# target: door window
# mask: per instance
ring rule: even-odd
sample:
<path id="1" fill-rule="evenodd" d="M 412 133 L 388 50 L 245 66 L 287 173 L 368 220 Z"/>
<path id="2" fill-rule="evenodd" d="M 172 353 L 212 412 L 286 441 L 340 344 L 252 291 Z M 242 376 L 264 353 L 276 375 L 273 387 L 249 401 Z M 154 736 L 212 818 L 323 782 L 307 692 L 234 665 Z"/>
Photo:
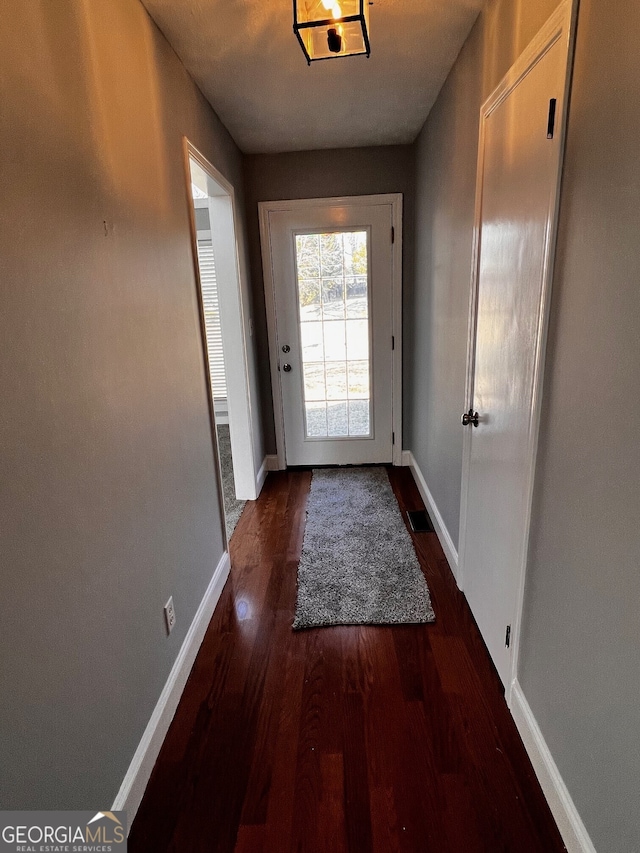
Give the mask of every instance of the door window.
<path id="1" fill-rule="evenodd" d="M 307 438 L 363 438 L 371 435 L 370 292 L 368 270 L 368 231 L 358 231 L 296 234 L 295 239 L 296 271 L 304 398 L 305 434 Z"/>

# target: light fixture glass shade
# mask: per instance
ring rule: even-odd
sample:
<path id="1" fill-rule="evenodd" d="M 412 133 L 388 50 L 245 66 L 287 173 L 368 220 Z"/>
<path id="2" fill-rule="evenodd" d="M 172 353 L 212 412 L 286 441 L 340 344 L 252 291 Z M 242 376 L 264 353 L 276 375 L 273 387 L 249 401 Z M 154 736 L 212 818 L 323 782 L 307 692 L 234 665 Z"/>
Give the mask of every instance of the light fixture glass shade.
<path id="1" fill-rule="evenodd" d="M 369 0 L 293 0 L 294 16 L 294 24 L 293 28 L 308 62 L 353 55 L 370 55 L 369 34 Z"/>

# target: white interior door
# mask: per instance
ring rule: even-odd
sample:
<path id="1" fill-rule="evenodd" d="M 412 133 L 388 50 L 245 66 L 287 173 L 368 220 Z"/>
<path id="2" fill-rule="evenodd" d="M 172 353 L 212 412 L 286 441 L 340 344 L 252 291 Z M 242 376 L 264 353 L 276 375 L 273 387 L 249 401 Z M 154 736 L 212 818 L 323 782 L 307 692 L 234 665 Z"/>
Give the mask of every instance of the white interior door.
<path id="1" fill-rule="evenodd" d="M 524 74 L 514 74 L 513 85 L 484 110 L 479 163 L 479 249 L 473 362 L 466 441 L 461 522 L 461 568 L 464 591 L 504 685 L 511 685 L 512 675 L 513 630 L 518 622 L 526 555 L 536 428 L 534 405 L 544 337 L 545 296 L 550 275 L 562 134 L 561 129 L 567 65 L 567 34 L 546 46 Z"/>
<path id="2" fill-rule="evenodd" d="M 391 463 L 393 451 L 393 249 L 392 240 L 393 204 L 328 204 L 270 211 L 268 220 L 276 327 L 276 339 L 286 461 L 288 465 Z"/>

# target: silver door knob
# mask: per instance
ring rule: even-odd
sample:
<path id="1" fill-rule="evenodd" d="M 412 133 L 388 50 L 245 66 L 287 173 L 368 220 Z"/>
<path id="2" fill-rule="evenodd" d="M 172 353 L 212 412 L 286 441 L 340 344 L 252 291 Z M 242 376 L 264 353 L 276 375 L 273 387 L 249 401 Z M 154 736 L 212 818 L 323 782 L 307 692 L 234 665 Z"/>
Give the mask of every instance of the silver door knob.
<path id="1" fill-rule="evenodd" d="M 474 412 L 472 407 L 470 408 L 468 414 L 466 411 L 461 418 L 461 422 L 463 426 L 467 426 L 471 424 L 475 427 L 478 427 L 479 423 L 479 419 L 478 412 Z"/>
<path id="2" fill-rule="evenodd" d="M 285 363 L 283 366 L 283 371 L 286 372 L 290 372 L 291 370 L 292 369 L 290 364 L 289 363 Z"/>

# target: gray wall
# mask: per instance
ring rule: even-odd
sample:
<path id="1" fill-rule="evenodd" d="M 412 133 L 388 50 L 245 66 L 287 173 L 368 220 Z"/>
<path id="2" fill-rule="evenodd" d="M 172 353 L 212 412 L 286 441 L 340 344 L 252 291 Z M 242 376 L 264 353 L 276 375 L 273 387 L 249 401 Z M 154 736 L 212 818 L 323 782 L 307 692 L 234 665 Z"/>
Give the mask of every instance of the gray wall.
<path id="1" fill-rule="evenodd" d="M 597 849 L 614 853 L 640 850 L 640 636 L 638 612 L 640 598 L 640 443 L 638 438 L 640 365 L 640 57 L 637 41 L 640 30 L 640 6 L 633 0 L 611 4 L 604 0 L 582 0 L 581 6 L 561 208 L 560 227 L 542 421 L 520 671 L 522 686 Z"/>
<path id="2" fill-rule="evenodd" d="M 262 396 L 262 418 L 264 425 L 266 452 L 276 453 L 268 346 L 258 215 L 258 201 L 346 196 L 401 192 L 403 196 L 403 296 L 406 306 L 412 303 L 414 245 L 414 151 L 413 146 L 382 146 L 370 148 L 308 151 L 269 155 L 244 155 L 244 166 L 248 237 L 254 302 L 255 330 L 261 366 L 260 385 Z"/>
<path id="3" fill-rule="evenodd" d="M 638 629 L 640 539 L 638 522 L 640 458 L 637 439 L 640 305 L 640 160 L 640 57 L 636 42 L 640 27 L 640 7 L 631 0 L 612 5 L 604 0 L 582 0 L 561 204 L 558 254 L 553 296 L 519 675 L 526 696 L 596 848 L 613 853 L 640 850 L 640 824 L 637 807 L 640 773 L 640 633 Z M 461 432 L 456 424 L 464 402 L 464 373 L 479 105 L 554 8 L 555 2 L 528 4 L 502 0 L 490 3 L 475 26 L 417 142 L 415 334 L 413 384 L 407 396 L 414 402 L 408 439 L 452 535 L 457 539 L 461 459 Z"/>
<path id="4" fill-rule="evenodd" d="M 181 134 L 186 134 L 238 189 L 242 216 L 240 153 L 137 0 L 4 1 L 0 34 L 0 305 L 0 563 L 2 567 L 0 683 L 0 807 L 89 809 L 111 805 L 223 549 L 194 279 Z M 165 637 L 162 606 L 173 594 L 178 622 L 170 638 Z"/>
<path id="5" fill-rule="evenodd" d="M 479 112 L 480 106 L 557 5 L 555 0 L 540 0 L 536 3 L 501 0 L 489 3 L 479 17 L 452 70 L 416 142 L 416 243 L 414 301 L 404 315 L 407 329 L 405 411 L 409 403 L 405 424 L 405 448 L 413 451 L 454 543 L 458 545 L 462 451 L 462 432 L 459 419 L 465 405 L 465 375 Z"/>

